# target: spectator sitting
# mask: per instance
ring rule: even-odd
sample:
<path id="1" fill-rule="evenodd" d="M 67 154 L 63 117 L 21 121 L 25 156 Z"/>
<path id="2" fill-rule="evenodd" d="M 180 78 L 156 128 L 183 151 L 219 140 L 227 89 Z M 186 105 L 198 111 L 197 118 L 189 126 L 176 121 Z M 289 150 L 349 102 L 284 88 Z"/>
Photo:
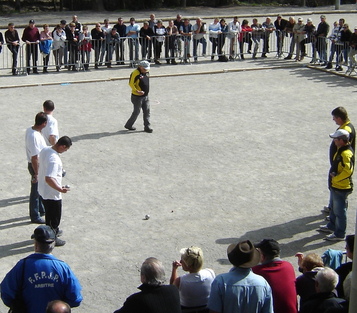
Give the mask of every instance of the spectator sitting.
<path id="1" fill-rule="evenodd" d="M 343 300 L 345 299 L 337 298 L 333 291 L 336 287 L 338 282 L 338 277 L 337 273 L 333 270 L 329 268 L 325 267 L 316 274 L 316 294 L 311 296 L 305 303 L 300 310 L 300 313 L 324 313 L 330 308 L 343 308 L 342 302 L 346 302 Z"/>
<path id="2" fill-rule="evenodd" d="M 338 297 L 342 298 L 346 298 L 344 292 L 344 282 L 345 280 L 352 270 L 352 262 L 348 262 L 341 265 L 341 266 L 336 269 L 336 272 L 339 276 L 339 280 L 338 284 L 336 288 L 338 296 Z M 345 240 L 346 242 L 346 254 L 349 259 L 353 260 L 354 242 L 355 235 L 348 235 Z"/>
<path id="3" fill-rule="evenodd" d="M 66 303 L 62 301 L 58 300 L 54 300 L 54 301 L 49 302 L 46 309 L 46 313 L 71 313 L 71 309 L 69 305 Z"/>
<path id="4" fill-rule="evenodd" d="M 22 290 L 22 297 L 26 307 L 21 309 L 28 313 L 34 313 L 45 312 L 48 302 L 59 299 L 66 302 L 72 307 L 78 307 L 82 300 L 81 287 L 78 280 L 68 265 L 64 262 L 52 255 L 56 240 L 56 235 L 54 230 L 48 225 L 40 225 L 34 231 L 33 236 L 35 253 L 34 253 L 19 261 L 10 271 L 5 277 L 1 284 L 1 297 L 5 305 L 9 306 L 18 305 L 17 294 Z"/>
<path id="5" fill-rule="evenodd" d="M 318 271 L 324 267 L 323 260 L 318 254 L 314 253 L 310 253 L 305 256 L 301 253 L 298 253 L 294 256 L 298 257 L 299 271 L 303 273 L 303 274 L 296 278 L 296 289 L 297 293 L 300 297 L 300 308 L 310 296 L 316 293 L 315 284 L 315 277 Z"/>
<path id="6" fill-rule="evenodd" d="M 126 300 L 122 308 L 113 312 L 116 313 L 148 312 L 163 313 L 181 313 L 179 293 L 176 287 L 171 285 L 164 285 L 165 277 L 164 267 L 158 259 L 151 257 L 144 261 L 141 267 L 141 279 L 142 285 L 137 287 L 142 291 L 129 296 Z"/>
<path id="7" fill-rule="evenodd" d="M 297 313 L 297 297 L 295 283 L 295 272 L 293 266 L 288 262 L 280 259 L 280 247 L 278 242 L 273 239 L 265 239 L 254 246 L 259 249 L 261 253 L 261 264 L 253 267 L 252 269 L 254 273 L 263 276 L 268 282 L 272 289 L 274 310 L 275 313 Z"/>
<path id="8" fill-rule="evenodd" d="M 268 282 L 262 276 L 254 274 L 251 269 L 253 266 L 257 265 L 260 259 L 260 253 L 249 240 L 229 245 L 227 251 L 228 259 L 234 266 L 229 272 L 218 275 L 213 282 L 211 288 L 211 292 L 208 304 L 211 313 L 229 313 L 244 312 L 267 313 L 273 313 L 273 305 L 272 292 Z"/>
<path id="9" fill-rule="evenodd" d="M 181 249 L 181 261 L 174 261 L 172 265 L 172 274 L 169 282 L 179 288 L 181 306 L 183 313 L 187 309 L 191 310 L 196 308 L 200 312 L 208 312 L 208 309 L 206 308 L 211 289 L 211 285 L 215 277 L 215 273 L 210 269 L 202 269 L 203 263 L 203 253 L 201 249 L 197 247 L 192 246 L 189 248 L 185 248 Z M 183 270 L 190 273 L 182 276 L 178 276 L 177 270 L 180 265 Z"/>

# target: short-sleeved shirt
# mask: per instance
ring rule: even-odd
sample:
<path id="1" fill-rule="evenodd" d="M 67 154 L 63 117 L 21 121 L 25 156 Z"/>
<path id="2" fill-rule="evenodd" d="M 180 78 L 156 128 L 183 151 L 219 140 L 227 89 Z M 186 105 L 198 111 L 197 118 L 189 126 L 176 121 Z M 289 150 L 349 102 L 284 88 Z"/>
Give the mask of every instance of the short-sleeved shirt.
<path id="1" fill-rule="evenodd" d="M 137 24 L 131 25 L 131 24 L 126 27 L 126 31 L 127 37 L 136 38 L 138 38 L 138 35 L 140 31 L 140 26 Z M 137 33 L 129 35 L 128 36 L 129 31 L 130 33 L 131 31 L 135 31 Z"/>
<path id="2" fill-rule="evenodd" d="M 39 165 L 38 186 L 38 191 L 43 199 L 58 200 L 62 200 L 62 193 L 58 191 L 51 187 L 46 183 L 45 178 L 48 177 L 54 178 L 60 187 L 62 183 L 62 162 L 60 158 L 59 153 L 55 151 L 52 147 L 47 147 L 42 150 L 40 154 L 39 159 L 40 167 Z"/>
<path id="3" fill-rule="evenodd" d="M 179 288 L 181 305 L 185 307 L 197 307 L 207 305 L 208 300 L 210 293 L 212 283 L 215 277 L 215 273 L 210 269 L 203 269 L 196 273 L 189 273 L 184 275 L 180 277 L 180 284 Z"/>
<path id="4" fill-rule="evenodd" d="M 29 256 L 25 259 L 20 260 L 10 271 L 5 277 L 1 283 L 1 297 L 5 305 L 10 306 L 19 290 L 23 289 L 23 297 L 28 313 L 36 313 L 45 312 L 48 302 L 55 300 L 61 300 L 67 302 L 71 307 L 75 307 L 79 306 L 82 300 L 81 290 L 81 286 L 78 280 L 68 265 L 50 254 L 34 253 Z M 20 284 L 23 278 L 22 287 Z"/>
<path id="5" fill-rule="evenodd" d="M 30 164 L 31 162 L 31 157 L 38 155 L 43 148 L 46 147 L 46 143 L 44 138 L 41 133 L 41 132 L 35 130 L 31 127 L 29 127 L 26 131 L 25 137 L 26 151 L 27 159 Z"/>
<path id="6" fill-rule="evenodd" d="M 49 138 L 51 135 L 55 136 L 57 142 L 59 138 L 58 123 L 56 119 L 51 115 L 50 114 L 46 116 L 48 118 L 46 126 L 41 132 L 45 140 L 47 145 L 50 146 L 51 144 L 49 140 Z"/>

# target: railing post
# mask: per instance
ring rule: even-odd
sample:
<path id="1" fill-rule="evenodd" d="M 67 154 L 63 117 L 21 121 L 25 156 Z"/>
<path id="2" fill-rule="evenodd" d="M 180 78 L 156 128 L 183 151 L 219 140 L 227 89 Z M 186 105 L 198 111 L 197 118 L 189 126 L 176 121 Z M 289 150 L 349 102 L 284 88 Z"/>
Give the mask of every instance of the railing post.
<path id="1" fill-rule="evenodd" d="M 335 0 L 335 10 L 340 10 L 340 0 Z"/>

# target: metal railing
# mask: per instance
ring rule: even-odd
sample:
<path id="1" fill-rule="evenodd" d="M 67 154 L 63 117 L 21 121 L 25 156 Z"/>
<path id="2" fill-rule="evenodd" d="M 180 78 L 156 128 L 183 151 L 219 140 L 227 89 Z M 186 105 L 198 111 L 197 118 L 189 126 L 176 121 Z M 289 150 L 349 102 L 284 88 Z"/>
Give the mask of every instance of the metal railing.
<path id="1" fill-rule="evenodd" d="M 174 35 L 170 36 L 155 36 L 150 39 L 125 37 L 108 42 L 104 40 L 96 40 L 72 42 L 66 41 L 64 47 L 55 50 L 51 50 L 49 55 L 41 54 L 38 43 L 22 44 L 17 48 L 4 44 L 0 58 L 0 69 L 9 70 L 14 74 L 27 74 L 41 70 L 45 72 L 49 69 L 59 71 L 65 69 L 76 71 L 84 71 L 102 66 L 112 67 L 114 65 L 128 65 L 134 67 L 141 60 L 149 60 L 150 62 L 171 64 L 199 62 L 203 60 L 214 60 L 229 61 L 242 60 L 250 56 L 254 58 L 272 56 L 279 58 L 286 57 L 290 58 L 294 55 L 299 59 L 303 57 L 311 58 L 312 63 L 320 61 L 329 62 L 327 56 L 332 50 L 331 41 L 324 37 L 314 37 L 306 38 L 298 43 L 294 41 L 294 36 L 285 32 L 274 31 L 270 32 L 260 31 L 256 32 L 244 32 L 232 37 L 226 32 L 212 38 L 208 33 L 202 34 L 198 39 L 195 35 L 189 36 Z M 348 55 L 348 48 L 344 47 L 344 54 Z M 13 62 L 16 57 L 17 63 Z"/>

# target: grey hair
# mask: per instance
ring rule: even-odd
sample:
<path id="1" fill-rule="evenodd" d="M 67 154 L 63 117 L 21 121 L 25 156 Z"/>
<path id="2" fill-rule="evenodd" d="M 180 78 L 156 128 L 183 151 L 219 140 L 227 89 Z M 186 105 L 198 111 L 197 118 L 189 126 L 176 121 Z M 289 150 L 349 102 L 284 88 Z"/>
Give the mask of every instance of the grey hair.
<path id="1" fill-rule="evenodd" d="M 335 289 L 337 285 L 339 280 L 339 276 L 338 275 L 333 269 L 326 267 L 325 267 L 316 274 L 316 281 L 318 284 L 318 288 L 319 292 L 331 292 Z"/>
<path id="2" fill-rule="evenodd" d="M 159 260 L 153 257 L 151 257 L 146 259 L 143 263 L 141 267 L 141 275 L 144 280 L 145 283 L 150 285 L 157 286 L 164 284 L 165 280 L 165 273 L 163 265 Z"/>

